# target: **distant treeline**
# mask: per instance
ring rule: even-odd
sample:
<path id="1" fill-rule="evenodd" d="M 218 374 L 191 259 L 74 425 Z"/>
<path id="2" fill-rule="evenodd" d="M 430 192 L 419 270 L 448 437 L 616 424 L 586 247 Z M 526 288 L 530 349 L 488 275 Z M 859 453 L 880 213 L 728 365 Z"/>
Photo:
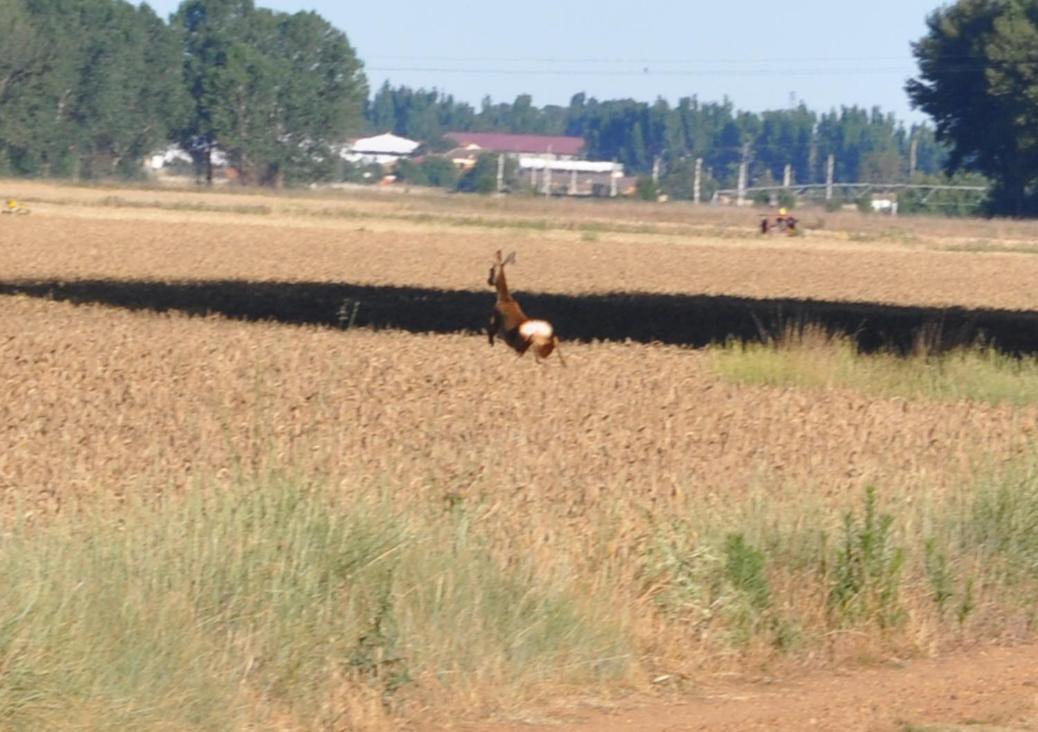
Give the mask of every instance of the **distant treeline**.
<path id="1" fill-rule="evenodd" d="M 695 97 L 684 97 L 672 106 L 665 98 L 649 103 L 627 99 L 599 101 L 582 93 L 573 96 L 568 106 L 552 105 L 535 107 L 529 95 L 520 95 L 510 104 L 485 99 L 479 110 L 442 92 L 393 87 L 385 83 L 374 95 L 366 113 L 372 130 L 389 131 L 418 140 L 436 140 L 449 130 L 508 132 L 582 136 L 588 158 L 621 162 L 632 173 L 649 173 L 658 158 L 664 166 L 683 165 L 700 156 L 716 182 L 732 186 L 744 154 L 749 161 L 749 178 L 759 184 L 782 181 L 786 164 L 790 164 L 796 183 L 824 183 L 828 155 L 833 154 L 837 181 L 906 181 L 910 175 L 914 149 L 914 171 L 921 175 L 939 174 L 947 152 L 935 140 L 932 128 L 926 125 L 906 126 L 889 113 L 850 106 L 818 114 L 801 104 L 796 107 L 757 113 L 738 111 L 730 101 L 702 102 Z"/>
<path id="2" fill-rule="evenodd" d="M 0 168 L 0 174 L 84 178 L 141 175 L 145 158 L 174 141 L 190 152 L 203 176 L 216 148 L 224 152 L 244 182 L 273 183 L 337 179 L 347 175 L 333 150 L 351 135 L 389 131 L 425 142 L 428 152 L 444 149 L 443 133 L 453 129 L 582 136 L 589 159 L 621 161 L 632 174 L 648 174 L 657 162 L 669 194 L 687 198 L 694 158 L 704 158 L 704 191 L 734 184 L 740 160 L 747 159 L 752 183 L 780 182 L 787 163 L 799 183 L 825 181 L 827 156 L 834 155 L 837 181 L 892 181 L 939 173 L 946 154 L 927 125 L 904 126 L 890 114 L 854 107 L 819 113 L 804 107 L 754 113 L 737 110 L 731 102 L 701 102 L 691 95 L 672 105 L 667 101 L 599 100 L 576 93 L 568 105 L 535 106 L 529 94 L 508 103 L 485 100 L 478 110 L 441 92 L 385 85 L 370 97 L 362 66 L 344 33 L 313 12 L 289 14 L 254 7 L 253 0 L 185 0 L 166 23 L 145 4 L 138 7 L 123 0 L 0 0 Z"/>

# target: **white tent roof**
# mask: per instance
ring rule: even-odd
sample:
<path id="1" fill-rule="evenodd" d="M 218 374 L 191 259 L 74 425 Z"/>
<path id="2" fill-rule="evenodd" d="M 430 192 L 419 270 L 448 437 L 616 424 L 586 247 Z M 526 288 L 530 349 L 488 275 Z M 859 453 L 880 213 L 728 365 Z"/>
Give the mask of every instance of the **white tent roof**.
<path id="1" fill-rule="evenodd" d="M 419 147 L 420 143 L 406 138 L 389 133 L 385 133 L 376 136 L 358 139 L 348 146 L 348 151 L 352 153 L 384 154 L 391 155 L 408 155 L 412 153 Z"/>

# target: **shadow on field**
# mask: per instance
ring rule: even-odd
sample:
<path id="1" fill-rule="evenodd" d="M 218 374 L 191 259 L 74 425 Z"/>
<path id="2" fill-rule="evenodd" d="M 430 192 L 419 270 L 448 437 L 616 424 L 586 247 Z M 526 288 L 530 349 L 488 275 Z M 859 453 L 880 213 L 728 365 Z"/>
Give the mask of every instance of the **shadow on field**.
<path id="1" fill-rule="evenodd" d="M 566 295 L 562 294 L 516 293 L 528 315 L 551 319 L 563 339 L 586 341 L 599 340 L 649 342 L 697 346 L 728 341 L 758 342 L 780 335 L 786 328 L 813 323 L 828 332 L 847 334 L 865 352 L 885 350 L 905 354 L 921 341 L 934 351 L 983 342 L 1004 352 L 1020 355 L 1038 353 L 1038 312 L 907 307 L 873 304 L 787 299 L 756 299 L 720 296 L 630 293 Z M 353 315 L 355 326 L 433 333 L 477 332 L 483 328 L 494 299 L 491 291 L 450 291 L 412 287 L 354 285 L 345 283 L 214 281 L 171 282 L 102 280 L 54 281 L 0 281 L 0 295 L 20 294 L 74 303 L 92 303 L 138 310 L 212 314 L 243 320 L 345 327 Z"/>

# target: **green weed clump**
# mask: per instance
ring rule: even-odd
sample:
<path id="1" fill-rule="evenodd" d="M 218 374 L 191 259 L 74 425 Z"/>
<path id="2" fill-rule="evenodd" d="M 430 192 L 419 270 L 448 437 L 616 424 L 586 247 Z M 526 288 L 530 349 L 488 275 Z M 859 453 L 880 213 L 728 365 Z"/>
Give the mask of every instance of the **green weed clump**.
<path id="1" fill-rule="evenodd" d="M 502 568 L 456 516 L 409 516 L 377 500 L 342 505 L 322 489 L 274 480 L 266 484 L 209 494 L 200 493 L 102 516 L 59 519 L 44 527 L 4 526 L 0 546 L 0 729 L 233 729 L 274 724 L 303 729 L 340 728 L 363 723 L 355 704 L 362 697 L 389 713 L 411 689 L 462 691 L 492 686 L 507 695 L 544 681 L 567 682 L 623 673 L 627 653 L 616 629 L 586 612 L 565 589 L 536 581 L 530 567 Z"/>
<path id="2" fill-rule="evenodd" d="M 950 401 L 967 400 L 996 404 L 1038 405 L 1038 359 L 1013 357 L 988 348 L 967 348 L 936 354 L 923 347 L 914 355 L 906 357 L 887 353 L 862 355 L 849 338 L 828 334 L 809 327 L 801 330 L 792 330 L 770 344 L 734 343 L 710 350 L 711 365 L 718 375 L 735 383 L 819 389 L 834 388 L 851 389 L 874 395 Z"/>

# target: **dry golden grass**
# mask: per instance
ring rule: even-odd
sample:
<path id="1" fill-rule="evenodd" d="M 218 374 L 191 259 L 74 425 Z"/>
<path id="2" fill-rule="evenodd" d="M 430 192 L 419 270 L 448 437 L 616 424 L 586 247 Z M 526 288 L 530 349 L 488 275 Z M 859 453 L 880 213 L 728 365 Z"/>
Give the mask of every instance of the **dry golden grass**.
<path id="1" fill-rule="evenodd" d="M 621 343 L 564 344 L 569 367 L 538 366 L 476 336 L 342 330 L 148 313 L 9 295 L 0 311 L 0 430 L 0 493 L 6 515 L 46 516 L 140 495 L 178 494 L 195 485 L 221 485 L 281 471 L 335 485 L 347 497 L 378 493 L 418 506 L 466 506 L 502 564 L 530 561 L 545 578 L 563 579 L 592 604 L 604 602 L 637 649 L 636 670 L 688 673 L 747 667 L 773 656 L 768 639 L 728 647 L 711 625 L 660 610 L 643 558 L 678 518 L 704 522 L 679 540 L 694 541 L 708 521 L 736 532 L 754 511 L 783 506 L 794 525 L 799 511 L 836 510 L 859 503 L 864 487 L 874 484 L 891 504 L 939 503 L 971 480 L 978 463 L 998 465 L 1026 455 L 1035 438 L 1036 408 L 878 397 L 849 388 L 814 390 L 736 385 L 719 378 L 706 354 L 689 349 Z M 876 228 L 865 243 L 826 228 L 801 240 L 755 239 L 751 227 L 731 229 L 732 212 L 690 212 L 625 203 L 593 208 L 585 203 L 422 198 L 295 196 L 85 189 L 17 182 L 8 187 L 31 203 L 33 215 L 0 222 L 0 279 L 5 283 L 88 280 L 342 282 L 452 290 L 480 290 L 493 249 L 519 250 L 515 289 L 576 294 L 617 291 L 698 293 L 1029 309 L 1038 259 L 1027 254 L 940 251 L 948 222 L 906 222 L 907 244 Z M 948 633 L 922 598 L 909 601 L 911 619 L 897 635 L 869 635 L 858 644 L 832 639 L 827 657 L 812 646 L 798 660 L 812 664 L 883 646 L 926 650 L 946 641 L 1019 631 L 979 588 L 976 625 Z M 776 571 L 772 588 L 803 627 L 826 627 L 826 601 L 794 571 Z M 1032 235 L 1031 225 L 969 222 L 967 235 L 1009 241 Z M 527 227 L 515 221 L 523 216 L 593 222 L 599 230 Z"/>

